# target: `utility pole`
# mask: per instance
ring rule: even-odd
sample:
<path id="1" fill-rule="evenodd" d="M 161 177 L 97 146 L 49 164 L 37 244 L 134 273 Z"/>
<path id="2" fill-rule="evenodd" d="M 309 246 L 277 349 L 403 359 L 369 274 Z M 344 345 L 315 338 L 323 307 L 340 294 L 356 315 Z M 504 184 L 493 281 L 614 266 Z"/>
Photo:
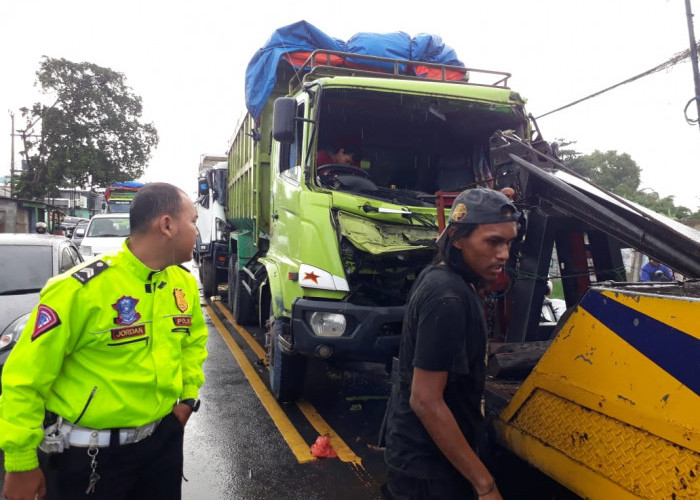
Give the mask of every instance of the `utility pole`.
<path id="1" fill-rule="evenodd" d="M 11 117 L 11 151 L 10 174 L 10 198 L 14 197 L 13 196 L 14 184 L 15 158 L 15 154 L 14 139 L 15 135 L 14 120 L 14 112 L 10 110 L 9 112 Z"/>
<path id="2" fill-rule="evenodd" d="M 694 80 L 695 94 L 694 98 L 696 102 L 698 114 L 698 118 L 697 122 L 700 127 L 700 75 L 698 65 L 697 43 L 695 38 L 693 24 L 693 13 L 692 15 L 690 0 L 685 0 L 686 13 L 687 17 L 688 30 L 690 42 L 690 57 L 692 65 Z"/>

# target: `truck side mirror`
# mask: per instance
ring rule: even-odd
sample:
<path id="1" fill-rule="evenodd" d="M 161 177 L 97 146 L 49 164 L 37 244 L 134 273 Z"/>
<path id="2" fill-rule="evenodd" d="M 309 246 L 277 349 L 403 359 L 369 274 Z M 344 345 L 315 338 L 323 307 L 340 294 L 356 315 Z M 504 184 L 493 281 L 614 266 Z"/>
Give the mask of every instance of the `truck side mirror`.
<path id="1" fill-rule="evenodd" d="M 200 196 L 204 196 L 208 194 L 208 184 L 206 178 L 200 178 L 198 184 L 198 195 Z"/>
<path id="2" fill-rule="evenodd" d="M 294 143 L 295 137 L 295 121 L 297 104 L 294 98 L 283 97 L 275 100 L 273 110 L 273 138 L 279 142 L 286 144 Z"/>

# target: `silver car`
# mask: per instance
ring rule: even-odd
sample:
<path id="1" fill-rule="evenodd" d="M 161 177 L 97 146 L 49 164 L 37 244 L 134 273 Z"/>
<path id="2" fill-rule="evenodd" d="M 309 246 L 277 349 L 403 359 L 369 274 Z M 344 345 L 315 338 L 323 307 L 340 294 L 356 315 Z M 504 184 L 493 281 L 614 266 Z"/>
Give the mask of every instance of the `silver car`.
<path id="1" fill-rule="evenodd" d="M 16 344 L 32 310 L 38 302 L 40 291 L 51 277 L 67 271 L 84 260 L 74 243 L 65 237 L 45 234 L 20 234 L 0 233 L 0 307 L 0 371 L 12 348 Z"/>

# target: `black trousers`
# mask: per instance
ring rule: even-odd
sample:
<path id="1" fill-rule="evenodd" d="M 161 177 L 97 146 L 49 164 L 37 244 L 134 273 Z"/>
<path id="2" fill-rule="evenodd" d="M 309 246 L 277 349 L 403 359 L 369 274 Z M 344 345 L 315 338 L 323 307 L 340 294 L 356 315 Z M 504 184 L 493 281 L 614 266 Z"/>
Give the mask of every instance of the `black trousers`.
<path id="1" fill-rule="evenodd" d="M 59 454 L 49 454 L 39 451 L 40 466 L 46 478 L 47 488 L 47 500 L 180 500 L 183 468 L 183 442 L 184 428 L 173 414 L 169 414 L 163 420 L 151 436 L 137 443 L 100 448 L 96 457 L 97 465 L 96 471 L 100 478 L 95 486 L 94 493 L 86 494 L 91 472 L 91 460 L 85 447 L 72 447 Z"/>
<path id="2" fill-rule="evenodd" d="M 456 476 L 448 478 L 432 479 L 422 479 L 389 470 L 386 483 L 381 488 L 383 500 L 464 500 L 477 499 L 477 494 L 469 482 L 461 476 Z"/>

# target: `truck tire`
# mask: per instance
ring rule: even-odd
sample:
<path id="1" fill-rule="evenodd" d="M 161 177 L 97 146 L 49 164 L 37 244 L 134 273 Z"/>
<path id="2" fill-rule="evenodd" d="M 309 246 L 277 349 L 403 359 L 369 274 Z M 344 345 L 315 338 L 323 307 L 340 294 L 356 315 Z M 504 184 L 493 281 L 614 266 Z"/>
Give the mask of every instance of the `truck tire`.
<path id="1" fill-rule="evenodd" d="M 237 323 L 241 325 L 250 325 L 258 322 L 255 313 L 255 302 L 245 285 L 247 274 L 243 271 L 239 270 L 237 260 L 234 264 L 232 278 L 229 278 L 229 287 L 233 286 L 230 298 L 230 305 L 233 316 Z"/>
<path id="2" fill-rule="evenodd" d="M 281 348 L 280 339 L 286 325 L 285 320 L 271 318 L 268 328 L 268 351 L 270 388 L 273 395 L 279 402 L 291 402 L 298 398 L 301 394 L 303 387 L 306 370 L 307 359 L 300 355 L 286 352 Z"/>
<path id="3" fill-rule="evenodd" d="M 218 294 L 218 289 L 216 279 L 216 270 L 215 272 L 213 261 L 205 258 L 200 262 L 199 269 L 200 279 L 203 290 L 203 295 L 207 298 Z"/>

